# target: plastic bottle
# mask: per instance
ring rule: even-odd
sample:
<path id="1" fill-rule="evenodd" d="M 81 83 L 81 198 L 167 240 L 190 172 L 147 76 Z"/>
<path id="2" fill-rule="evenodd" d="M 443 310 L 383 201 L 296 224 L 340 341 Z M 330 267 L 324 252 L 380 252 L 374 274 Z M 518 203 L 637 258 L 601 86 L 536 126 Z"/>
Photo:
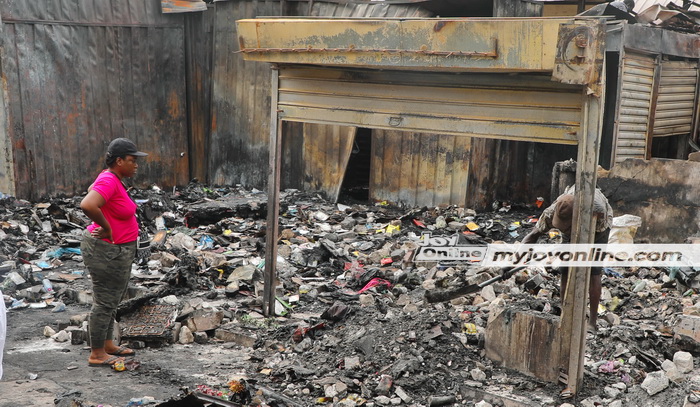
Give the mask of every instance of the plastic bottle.
<path id="1" fill-rule="evenodd" d="M 51 281 L 45 278 L 42 281 L 43 287 L 46 293 L 53 293 L 53 287 Z"/>

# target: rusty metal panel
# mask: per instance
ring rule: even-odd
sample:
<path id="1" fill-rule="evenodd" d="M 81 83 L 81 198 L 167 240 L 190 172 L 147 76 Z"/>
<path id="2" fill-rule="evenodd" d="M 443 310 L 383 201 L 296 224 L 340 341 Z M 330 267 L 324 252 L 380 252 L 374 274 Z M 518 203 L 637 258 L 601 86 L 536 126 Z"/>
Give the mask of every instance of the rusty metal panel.
<path id="1" fill-rule="evenodd" d="M 626 32 L 624 44 L 625 49 L 648 53 L 669 55 L 687 58 L 700 58 L 700 36 L 696 34 L 690 34 L 682 33 L 651 27 L 644 26 L 640 24 L 627 25 L 624 28 Z"/>
<path id="2" fill-rule="evenodd" d="M 622 76 L 620 80 L 621 91 L 619 101 L 619 105 L 616 129 L 615 156 L 614 162 L 618 163 L 628 158 L 645 158 L 647 147 L 647 125 L 650 119 L 655 65 L 654 57 L 640 54 L 626 53 L 622 59 Z"/>
<path id="3" fill-rule="evenodd" d="M 161 9 L 164 14 L 175 13 L 180 13 L 195 12 L 206 11 L 207 7 L 206 3 L 202 0 L 161 0 Z"/>
<path id="4" fill-rule="evenodd" d="M 284 120 L 345 125 L 361 125 L 365 127 L 416 132 L 430 132 L 529 141 L 576 144 L 581 114 L 581 87 L 558 84 L 543 76 L 523 75 L 511 76 L 480 74 L 418 73 L 325 68 L 280 67 L 280 92 L 279 101 L 280 115 Z"/>
<path id="5" fill-rule="evenodd" d="M 601 94 L 601 90 L 595 86 L 602 74 L 603 61 L 597 59 L 596 44 L 604 43 L 606 31 L 604 25 L 597 21 L 587 21 L 574 24 L 561 24 L 559 29 L 556 58 L 552 78 L 563 83 L 587 85 L 590 92 Z"/>
<path id="6" fill-rule="evenodd" d="M 304 188 L 308 190 L 319 191 L 325 195 L 327 199 L 333 202 L 337 202 L 340 191 L 352 150 L 357 129 L 356 127 L 325 125 L 307 123 L 303 124 L 304 149 L 303 157 L 304 165 Z"/>
<path id="7" fill-rule="evenodd" d="M 661 66 L 659 90 L 654 117 L 653 137 L 677 135 L 690 133 L 696 104 L 697 80 L 698 76 L 698 61 L 689 62 L 683 61 L 662 61 Z"/>
<path id="8" fill-rule="evenodd" d="M 142 185 L 156 183 L 164 187 L 184 184 L 189 180 L 185 99 L 184 36 L 182 19 L 172 16 L 166 18 L 160 13 L 158 1 L 133 0 L 121 2 L 95 1 L 82 4 L 57 0 L 30 2 L 14 0 L 3 0 L 0 5 L 2 15 L 4 43 L 2 58 L 2 70 L 8 97 L 10 139 L 13 146 L 16 196 L 35 200 L 48 195 L 83 193 L 104 165 L 104 153 L 109 140 L 118 137 L 130 137 L 151 156 L 142 159 L 137 182 Z"/>
<path id="9" fill-rule="evenodd" d="M 495 19 L 468 18 L 464 19 L 260 19 L 237 21 L 238 35 L 241 50 L 247 60 L 283 63 L 355 66 L 432 70 L 535 71 L 545 72 L 553 70 L 559 24 L 573 23 L 574 19 L 529 19 L 525 18 Z"/>
<path id="10" fill-rule="evenodd" d="M 414 133 L 386 130 L 373 130 L 370 181 L 370 199 L 404 203 L 408 205 L 429 206 L 444 204 L 464 205 L 466 196 L 471 138 L 448 135 Z"/>
<path id="11" fill-rule="evenodd" d="M 145 305 L 136 312 L 123 317 L 121 322 L 122 328 L 122 337 L 130 339 L 153 340 L 164 340 L 172 337 L 170 331 L 177 315 L 177 307 L 169 305 Z"/>

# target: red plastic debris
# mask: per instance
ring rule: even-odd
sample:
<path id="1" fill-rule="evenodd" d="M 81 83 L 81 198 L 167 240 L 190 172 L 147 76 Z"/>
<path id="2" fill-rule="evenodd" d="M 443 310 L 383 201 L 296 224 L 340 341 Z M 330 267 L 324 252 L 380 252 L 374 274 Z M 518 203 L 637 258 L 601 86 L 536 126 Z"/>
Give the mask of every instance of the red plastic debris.
<path id="1" fill-rule="evenodd" d="M 386 288 L 391 288 L 391 283 L 388 281 L 384 279 L 379 278 L 375 278 L 371 280 L 362 288 L 362 289 L 358 291 L 358 295 L 372 288 L 382 285 L 386 285 L 388 287 Z"/>
<path id="2" fill-rule="evenodd" d="M 412 222 L 417 226 L 421 228 L 425 228 L 426 227 L 424 223 L 421 221 L 417 219 L 412 219 Z"/>

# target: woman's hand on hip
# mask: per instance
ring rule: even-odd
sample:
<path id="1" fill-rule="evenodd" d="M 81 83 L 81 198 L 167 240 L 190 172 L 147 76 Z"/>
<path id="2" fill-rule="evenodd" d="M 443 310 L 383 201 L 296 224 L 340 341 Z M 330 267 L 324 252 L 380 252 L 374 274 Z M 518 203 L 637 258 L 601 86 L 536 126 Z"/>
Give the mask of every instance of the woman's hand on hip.
<path id="1" fill-rule="evenodd" d="M 114 243 L 111 229 L 106 229 L 102 227 L 97 227 L 91 232 L 91 236 L 98 239 L 106 239 L 110 241 L 108 242 Z"/>

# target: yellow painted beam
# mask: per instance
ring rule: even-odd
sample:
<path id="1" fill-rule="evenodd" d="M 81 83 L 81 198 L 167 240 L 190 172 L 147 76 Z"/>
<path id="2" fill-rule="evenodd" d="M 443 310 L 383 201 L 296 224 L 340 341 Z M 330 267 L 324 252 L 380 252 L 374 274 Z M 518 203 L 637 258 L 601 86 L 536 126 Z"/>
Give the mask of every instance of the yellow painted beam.
<path id="1" fill-rule="evenodd" d="M 452 19 L 352 19 L 278 18 L 274 19 L 250 19 L 237 21 L 240 49 L 246 60 L 291 64 L 304 64 L 375 67 L 390 67 L 394 69 L 533 72 L 545 72 L 554 70 L 559 28 L 561 24 L 573 24 L 579 20 L 572 18 L 509 18 L 487 19 L 468 18 Z"/>

